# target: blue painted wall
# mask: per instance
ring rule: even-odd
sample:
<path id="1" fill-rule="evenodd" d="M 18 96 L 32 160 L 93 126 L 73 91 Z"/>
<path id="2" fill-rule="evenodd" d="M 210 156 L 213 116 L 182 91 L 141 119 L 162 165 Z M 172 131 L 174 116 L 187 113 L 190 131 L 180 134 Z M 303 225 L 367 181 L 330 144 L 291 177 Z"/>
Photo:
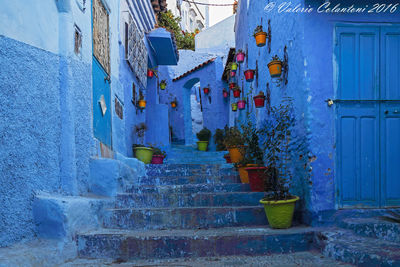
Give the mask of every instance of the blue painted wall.
<path id="1" fill-rule="evenodd" d="M 247 62 L 243 63 L 240 70 L 239 85 L 242 85 L 243 72 L 247 67 L 255 69 L 257 60 L 259 71 L 258 86 L 253 81 L 253 91 L 248 103 L 253 103 L 252 97 L 262 90 L 266 93 L 266 83 L 270 84 L 272 105 L 279 104 L 283 96 L 290 96 L 294 98 L 294 106 L 297 122 L 296 128 L 298 152 L 293 159 L 293 168 L 295 168 L 297 182 L 292 191 L 302 197 L 300 208 L 306 211 L 305 220 L 310 222 L 312 217 L 317 221 L 319 215 L 337 208 L 335 196 L 335 127 L 335 112 L 333 107 L 329 108 L 325 102 L 327 98 L 335 99 L 335 64 L 333 55 L 334 47 L 334 27 L 337 22 L 370 22 L 383 23 L 400 21 L 399 13 L 367 15 L 357 14 L 340 15 L 330 14 L 305 14 L 279 13 L 276 9 L 268 13 L 264 12 L 266 1 L 240 1 L 235 27 L 236 35 L 236 48 L 245 50 L 248 46 L 248 53 Z M 289 58 L 289 67 L 288 82 L 286 86 L 277 87 L 271 80 L 268 70 L 267 65 L 273 55 L 277 55 L 283 59 L 283 50 L 286 45 Z M 271 54 L 266 47 L 258 48 L 252 35 L 254 29 L 261 21 L 261 17 L 264 30 L 268 30 L 268 19 L 271 19 L 272 39 Z M 259 124 L 266 115 L 266 109 L 256 109 L 250 104 L 251 118 Z M 238 124 L 245 119 L 245 110 L 236 113 L 230 112 L 230 122 Z M 251 91 L 249 83 L 244 82 L 246 93 Z M 292 1 L 293 5 L 300 4 L 304 6 L 304 1 Z M 276 5 L 286 1 L 275 1 Z M 306 1 L 312 5 L 314 1 Z"/>

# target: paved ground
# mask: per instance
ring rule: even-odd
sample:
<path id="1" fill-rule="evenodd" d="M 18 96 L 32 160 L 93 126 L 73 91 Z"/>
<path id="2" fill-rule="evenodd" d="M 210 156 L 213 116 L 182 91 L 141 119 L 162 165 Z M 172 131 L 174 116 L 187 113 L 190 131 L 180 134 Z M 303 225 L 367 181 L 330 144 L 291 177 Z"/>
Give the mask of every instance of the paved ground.
<path id="1" fill-rule="evenodd" d="M 226 257 L 216 257 L 192 259 L 175 259 L 151 261 L 141 261 L 120 263 L 104 260 L 103 261 L 97 260 L 85 260 L 81 259 L 59 265 L 61 267 L 76 267 L 80 266 L 91 267 L 109 266 L 118 267 L 139 266 L 144 267 L 159 267 L 163 266 L 186 267 L 204 267 L 208 266 L 212 267 L 214 266 L 218 267 L 223 266 L 250 266 L 259 267 L 263 266 L 274 267 L 293 267 L 297 266 L 306 267 L 317 267 L 340 266 L 354 266 L 344 263 L 338 262 L 324 256 L 317 252 L 296 252 L 298 253 L 284 254 L 275 254 L 268 256 L 248 257 L 244 256 Z"/>

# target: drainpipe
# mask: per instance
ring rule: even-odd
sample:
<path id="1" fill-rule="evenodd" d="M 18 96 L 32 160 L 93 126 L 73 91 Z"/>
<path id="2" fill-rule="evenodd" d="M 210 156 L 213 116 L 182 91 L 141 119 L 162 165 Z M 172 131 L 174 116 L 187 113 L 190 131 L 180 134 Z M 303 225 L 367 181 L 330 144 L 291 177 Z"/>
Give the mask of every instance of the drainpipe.
<path id="1" fill-rule="evenodd" d="M 71 83 L 72 75 L 70 75 L 70 67 L 68 61 L 68 53 L 73 42 L 73 25 L 70 0 L 55 0 L 59 14 L 59 32 L 58 36 L 59 46 L 59 70 L 60 106 L 61 128 L 60 153 L 60 177 L 61 191 L 66 194 L 72 195 L 77 193 L 77 189 L 75 155 L 75 133 L 73 107 L 73 88 L 71 88 Z"/>

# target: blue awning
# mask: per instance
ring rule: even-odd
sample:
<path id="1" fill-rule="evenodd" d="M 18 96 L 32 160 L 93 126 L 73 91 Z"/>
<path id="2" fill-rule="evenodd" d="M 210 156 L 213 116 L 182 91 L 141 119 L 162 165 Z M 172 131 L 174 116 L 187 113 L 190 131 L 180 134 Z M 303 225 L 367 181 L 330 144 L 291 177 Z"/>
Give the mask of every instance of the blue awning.
<path id="1" fill-rule="evenodd" d="M 163 28 L 156 28 L 147 34 L 147 37 L 153 48 L 155 53 L 156 60 L 158 65 L 177 65 L 179 58 L 179 52 L 178 52 L 175 40 L 174 35 L 165 29 Z"/>

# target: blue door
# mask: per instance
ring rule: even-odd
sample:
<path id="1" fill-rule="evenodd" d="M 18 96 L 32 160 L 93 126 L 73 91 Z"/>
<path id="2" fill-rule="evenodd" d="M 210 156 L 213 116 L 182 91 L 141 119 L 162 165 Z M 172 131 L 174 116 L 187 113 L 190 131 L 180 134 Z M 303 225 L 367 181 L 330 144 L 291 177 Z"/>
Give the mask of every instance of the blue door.
<path id="1" fill-rule="evenodd" d="M 94 136 L 103 144 L 111 148 L 112 143 L 111 104 L 110 79 L 110 56 L 109 33 L 109 16 L 108 11 L 101 0 L 92 0 L 92 14 L 93 36 L 93 57 L 92 66 L 93 88 L 93 122 Z"/>
<path id="2" fill-rule="evenodd" d="M 360 26 L 342 26 L 336 28 L 336 59 L 338 66 L 338 84 L 336 108 L 337 119 L 336 123 L 337 149 L 336 159 L 338 180 L 337 189 L 339 206 L 376 207 L 400 205 L 400 100 L 400 31 L 400 27 Z"/>

